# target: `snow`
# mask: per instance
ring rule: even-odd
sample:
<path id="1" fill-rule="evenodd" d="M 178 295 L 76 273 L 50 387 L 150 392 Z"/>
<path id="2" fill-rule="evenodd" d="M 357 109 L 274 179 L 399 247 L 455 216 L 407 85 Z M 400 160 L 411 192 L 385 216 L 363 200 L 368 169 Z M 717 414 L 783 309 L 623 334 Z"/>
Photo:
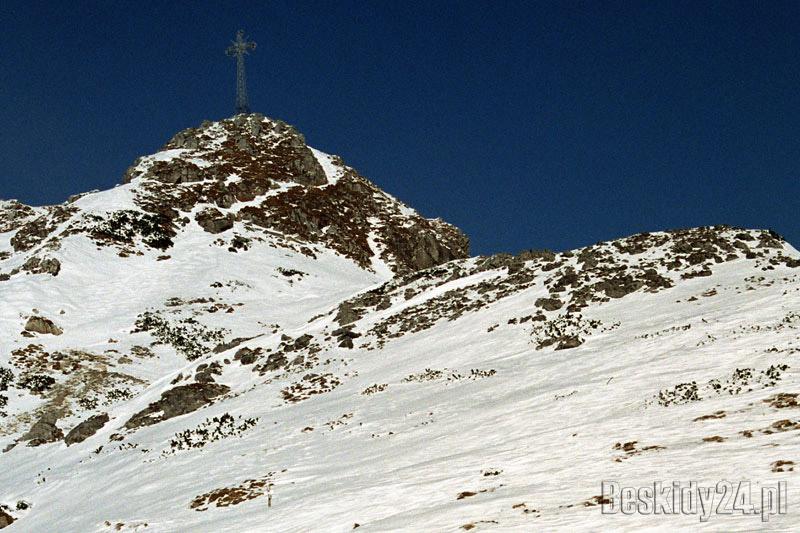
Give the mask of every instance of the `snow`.
<path id="1" fill-rule="evenodd" d="M 510 275 L 504 266 L 431 285 L 420 279 L 396 289 L 387 306 L 354 322 L 355 349 L 339 347 L 335 317 L 340 303 L 393 278 L 374 230 L 367 239 L 374 253 L 370 271 L 321 246 L 312 247 L 316 258 L 276 246 L 268 234 L 234 254 L 193 222 L 183 227 L 166 253 L 145 248 L 127 258 L 77 232 L 46 253 L 62 262 L 59 276 L 18 274 L 0 284 L 0 365 L 9 369 L 13 351 L 35 344 L 48 353 L 81 350 L 89 354 L 75 373 L 57 377 L 77 389 L 92 367 L 141 379 L 129 397 L 90 410 L 70 404 L 71 412 L 57 422 L 64 433 L 92 414 L 107 411 L 112 420 L 87 441 L 67 447 L 62 441 L 31 448 L 22 443 L 0 456 L 0 501 L 17 520 L 7 531 L 265 532 L 358 531 L 452 531 L 530 531 L 671 530 L 748 531 L 765 527 L 759 516 L 718 515 L 701 524 L 698 515 L 603 515 L 600 507 L 583 504 L 600 493 L 603 479 L 637 487 L 676 480 L 714 486 L 718 481 L 746 479 L 766 485 L 788 480 L 789 514 L 770 517 L 770 531 L 800 531 L 800 485 L 793 482 L 795 472 L 773 472 L 775 461 L 800 461 L 796 430 L 764 432 L 779 420 L 798 421 L 798 408 L 778 409 L 764 401 L 779 393 L 800 393 L 800 269 L 779 265 L 770 270 L 751 260 L 739 259 L 714 265 L 712 276 L 683 280 L 657 293 L 638 292 L 581 310 L 584 320 L 598 320 L 604 325 L 571 350 L 536 349 L 531 322 L 515 320 L 535 312 L 534 301 L 550 295 L 540 270 L 531 286 L 454 319 L 443 318 L 428 329 L 406 333 L 378 348 L 368 330 L 399 314 L 436 304 L 453 291 L 466 290 L 477 299 L 484 284 Z M 208 407 L 130 432 L 122 429 L 126 421 L 203 366 L 217 362 L 223 371 L 214 378 L 232 391 Z M 137 316 L 150 309 L 174 319 L 191 317 L 207 328 L 225 328 L 225 341 L 251 337 L 235 347 L 190 361 L 146 332 L 133 332 Z M 775 386 L 749 385 L 737 394 L 704 392 L 700 401 L 663 407 L 655 399 L 658 393 L 684 383 L 726 380 L 739 368 L 760 370 L 788 364 Z M 296 339 L 308 333 L 320 349 L 310 367 L 260 374 L 234 357 L 241 348 L 262 349 L 259 361 L 283 351 L 284 335 Z M 196 448 L 171 452 L 170 439 L 225 413 L 259 420 L 253 429 Z M 18 388 L 8 390 L 7 418 L 0 418 L 0 450 L 13 443 L 32 424 L 45 400 Z M 271 508 L 264 495 L 233 505 L 198 511 L 189 506 L 200 494 L 268 477 L 273 484 Z M 81 210 L 60 228 L 84 214 L 132 209 L 136 183 L 84 196 L 73 204 Z M 282 391 L 311 374 L 333 374 L 342 384 L 296 403 L 285 402 Z M 64 330 L 63 335 L 20 336 L 28 315 L 48 316 Z M 330 155 L 313 151 L 332 184 L 343 172 Z M 21 265 L 27 254 L 0 260 L 0 273 Z M 11 252 L 11 232 L 0 235 L 0 252 Z M 133 346 L 152 348 L 152 358 L 133 357 Z M 635 442 L 637 454 L 615 449 L 615 444 Z M 156 157 L 184 157 L 186 150 L 168 150 Z M 645 252 L 649 261 L 664 255 L 664 248 Z M 428 371 L 442 372 L 433 379 L 412 378 Z M 799 258 L 797 250 L 785 244 L 783 254 Z M 459 262 L 465 270 L 476 266 L 477 258 Z M 32 507 L 18 511 L 15 502 L 25 500 Z M 561 259 L 579 269 L 575 256 Z M 723 411 L 725 417 L 696 420 Z M 715 435 L 723 442 L 703 441 Z"/>
<path id="2" fill-rule="evenodd" d="M 333 163 L 333 156 L 330 155 L 313 148 L 309 147 L 315 157 L 322 167 L 328 179 L 329 184 L 336 184 L 343 173 L 343 168 L 340 166 Z"/>
<path id="3" fill-rule="evenodd" d="M 152 155 L 147 157 L 146 159 L 153 162 L 159 161 L 164 162 L 170 161 L 177 158 L 180 158 L 190 150 L 186 149 L 166 149 L 168 150 L 163 150 Z"/>
<path id="4" fill-rule="evenodd" d="M 479 520 L 478 530 L 528 531 L 663 528 L 750 530 L 762 525 L 754 516 L 713 516 L 707 525 L 694 516 L 601 515 L 599 507 L 582 507 L 580 503 L 600 493 L 600 480 L 617 480 L 637 487 L 658 480 L 693 480 L 710 485 L 724 479 L 775 482 L 788 475 L 769 471 L 772 461 L 797 459 L 796 437 L 790 432 L 744 439 L 738 431 L 765 427 L 788 414 L 776 413 L 761 400 L 781 391 L 796 392 L 800 374 L 791 367 L 776 387 L 669 407 L 645 404 L 656 392 L 682 382 L 718 378 L 742 367 L 762 368 L 789 360 L 785 354 L 765 352 L 767 347 L 798 348 L 797 328 L 737 334 L 737 329 L 772 325 L 800 306 L 798 275 L 782 270 L 761 273 L 766 280 L 754 291 L 739 290 L 750 273 L 744 261 L 721 265 L 712 277 L 694 279 L 659 294 L 635 294 L 590 310 L 585 316 L 622 324 L 616 331 L 592 336 L 582 347 L 564 351 L 535 350 L 525 328 L 506 326 L 507 319 L 526 313 L 543 288 L 535 286 L 460 319 L 391 341 L 382 351 L 328 349 L 348 362 L 330 365 L 336 375 L 350 374 L 336 390 L 296 404 L 284 404 L 277 393 L 283 384 L 266 381 L 245 367 L 231 366 L 222 380 L 240 394 L 209 407 L 135 432 L 124 440 L 139 447 L 121 450 L 109 438 L 123 422 L 170 387 L 171 378 L 200 364 L 231 357 L 227 352 L 189 363 L 161 349 L 158 361 L 133 369 L 151 382 L 139 396 L 111 407 L 112 422 L 89 440 L 68 448 L 61 443 L 37 448 L 18 447 L 0 457 L 4 468 L 3 503 L 26 500 L 35 504 L 8 531 L 97 531 L 106 531 L 105 521 L 142 531 L 311 531 L 349 531 L 358 522 L 364 531 L 452 531 Z M 250 287 L 225 296 L 246 304 L 232 316 L 213 316 L 216 324 L 234 329 L 236 336 L 264 335 L 242 346 L 273 346 L 279 340 L 258 324 L 277 322 L 291 335 L 319 332 L 331 318 L 309 324 L 307 318 L 334 308 L 336 302 L 380 280 L 331 253 L 316 260 L 265 246 L 235 256 L 211 245 L 213 238 L 196 228 L 180 238 L 166 263 L 147 256 L 121 259 L 76 235 L 62 245 L 63 273 L 43 284 L 32 277 L 13 278 L 1 286 L 2 296 L 0 353 L 7 354 L 21 343 L 11 335 L 22 328 L 21 314 L 34 306 L 65 328 L 61 337 L 35 339 L 51 350 L 79 346 L 99 351 L 110 336 L 121 341 L 115 348 L 124 351 L 135 315 L 171 296 L 191 297 L 212 294 L 209 284 L 222 278 L 239 280 Z M 260 418 L 257 427 L 240 436 L 164 457 L 159 455 L 173 434 L 225 413 Z M 196 511 L 187 506 L 199 494 L 261 476 L 275 470 L 272 508 L 260 497 L 235 506 Z M 496 370 L 496 375 L 480 380 L 404 382 L 405 377 L 428 368 L 467 372 L 471 369 Z M 491 270 L 432 289 L 386 310 L 386 314 L 500 274 Z M 615 462 L 614 443 L 631 441 L 666 448 Z M 293 286 L 267 273 L 280 266 L 310 273 Z M 769 520 L 773 530 L 796 531 L 799 519 L 792 513 Z M 652 339 L 639 337 L 689 323 L 692 328 Z M 727 417 L 700 423 L 691 420 L 723 409 Z M 369 385 L 387 383 L 387 390 L 367 396 L 361 394 Z M 719 296 L 686 302 L 712 286 Z M 514 506 L 522 502 L 539 512 L 526 515 Z M 723 435 L 724 443 L 704 443 L 703 437 Z M 352 412 L 344 425 L 323 425 Z M 800 496 L 790 483 L 790 502 Z M 457 501 L 463 491 L 478 493 Z M 709 335 L 716 341 L 698 347 Z"/>
<path id="5" fill-rule="evenodd" d="M 74 202 L 74 205 L 86 212 L 108 212 L 120 210 L 128 210 L 138 208 L 134 202 L 134 185 L 129 183 L 116 186 L 115 188 L 105 191 L 86 194 Z"/>
<path id="6" fill-rule="evenodd" d="M 371 258 L 371 267 L 374 272 L 376 272 L 381 279 L 391 279 L 393 276 L 393 270 L 381 259 L 384 249 L 383 245 L 378 241 L 374 231 L 371 231 L 368 236 L 368 244 L 374 255 Z M 379 224 L 380 220 L 376 218 L 370 218 L 368 221 L 371 227 Z"/>

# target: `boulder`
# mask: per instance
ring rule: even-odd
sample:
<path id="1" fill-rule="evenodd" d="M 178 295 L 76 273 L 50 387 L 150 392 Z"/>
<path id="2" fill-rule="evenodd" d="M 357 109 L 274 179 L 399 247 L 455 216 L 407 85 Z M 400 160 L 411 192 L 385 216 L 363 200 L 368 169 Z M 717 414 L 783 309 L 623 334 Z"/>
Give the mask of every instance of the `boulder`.
<path id="1" fill-rule="evenodd" d="M 194 411 L 210 403 L 216 398 L 228 392 L 230 388 L 225 385 L 214 383 L 194 383 L 187 385 L 178 386 L 162 393 L 161 398 L 133 416 L 123 425 L 127 430 L 152 425 L 168 419 Z"/>
<path id="2" fill-rule="evenodd" d="M 204 363 L 198 366 L 195 376 L 195 380 L 199 383 L 207 384 L 215 382 L 214 375 L 221 375 L 222 369 L 220 363 L 215 361 L 210 364 L 206 364 Z"/>
<path id="3" fill-rule="evenodd" d="M 2 509 L 0 509 L 0 530 L 12 524 L 16 520 L 12 516 L 7 513 Z"/>
<path id="4" fill-rule="evenodd" d="M 206 231 L 213 234 L 221 233 L 232 228 L 234 224 L 234 216 L 230 214 L 225 215 L 215 208 L 207 208 L 197 214 L 195 218 L 199 225 Z"/>
<path id="5" fill-rule="evenodd" d="M 559 309 L 563 306 L 563 302 L 557 298 L 538 298 L 535 302 L 535 307 L 540 307 L 547 311 L 555 311 Z"/>
<path id="6" fill-rule="evenodd" d="M 296 339 L 293 344 L 292 347 L 293 350 L 299 350 L 308 347 L 310 343 L 313 338 L 313 336 L 309 334 L 304 334 Z"/>
<path id="7" fill-rule="evenodd" d="M 67 445 L 68 446 L 82 442 L 92 436 L 104 426 L 109 420 L 109 416 L 106 412 L 102 414 L 92 416 L 80 423 L 71 430 L 69 431 L 64 440 Z"/>
<path id="8" fill-rule="evenodd" d="M 260 372 L 266 372 L 278 370 L 288 364 L 288 358 L 283 354 L 271 354 L 264 363 L 258 366 L 257 369 Z"/>
<path id="9" fill-rule="evenodd" d="M 355 346 L 353 340 L 361 336 L 361 334 L 354 331 L 352 331 L 353 326 L 351 324 L 350 326 L 342 327 L 337 329 L 332 332 L 332 335 L 336 337 L 339 342 L 339 347 L 351 349 Z"/>
<path id="10" fill-rule="evenodd" d="M 49 443 L 55 442 L 61 440 L 64 436 L 62 430 L 55 425 L 58 419 L 57 414 L 50 412 L 45 412 L 31 427 L 28 432 L 21 437 L 21 440 L 28 441 L 28 446 L 34 447 Z"/>
<path id="11" fill-rule="evenodd" d="M 237 351 L 234 356 L 234 360 L 238 360 L 243 365 L 248 365 L 253 364 L 256 360 L 259 352 L 245 347 Z"/>
<path id="12" fill-rule="evenodd" d="M 54 258 L 47 258 L 43 259 L 38 257 L 30 257 L 22 266 L 22 270 L 23 270 L 32 274 L 49 274 L 56 277 L 59 274 L 61 266 L 60 262 Z"/>
<path id="13" fill-rule="evenodd" d="M 198 149 L 199 143 L 195 129 L 187 129 L 176 134 L 170 141 L 176 148 L 191 149 Z"/>
<path id="14" fill-rule="evenodd" d="M 556 346 L 555 350 L 561 350 L 574 348 L 580 346 L 584 341 L 577 336 L 565 336 L 560 339 L 560 343 Z"/>
<path id="15" fill-rule="evenodd" d="M 64 331 L 49 319 L 39 316 L 31 316 L 26 323 L 24 330 L 29 332 L 33 332 L 43 334 L 61 335 Z"/>
<path id="16" fill-rule="evenodd" d="M 338 346 L 343 348 L 352 349 L 354 346 L 353 340 L 350 338 L 345 338 L 343 339 L 342 339 L 338 345 Z"/>
<path id="17" fill-rule="evenodd" d="M 346 301 L 339 305 L 335 321 L 342 326 L 355 322 L 361 317 L 360 311 L 353 303 Z"/>

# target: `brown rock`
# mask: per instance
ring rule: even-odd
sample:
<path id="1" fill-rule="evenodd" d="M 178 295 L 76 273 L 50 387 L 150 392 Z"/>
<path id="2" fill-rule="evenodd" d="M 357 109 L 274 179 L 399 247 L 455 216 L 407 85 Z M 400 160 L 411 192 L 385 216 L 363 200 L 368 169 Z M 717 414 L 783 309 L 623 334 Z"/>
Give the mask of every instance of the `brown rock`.
<path id="1" fill-rule="evenodd" d="M 361 317 L 360 310 L 355 307 L 351 302 L 346 301 L 340 304 L 335 318 L 336 322 L 342 326 L 355 322 Z"/>
<path id="2" fill-rule="evenodd" d="M 563 302 L 559 299 L 555 298 L 540 298 L 535 301 L 535 307 L 540 307 L 548 311 L 554 311 L 559 309 L 563 306 Z"/>
<path id="3" fill-rule="evenodd" d="M 207 208 L 197 214 L 195 218 L 199 225 L 206 231 L 213 234 L 221 233 L 232 228 L 235 220 L 234 216 L 230 214 L 224 215 L 218 210 L 214 208 Z"/>
<path id="4" fill-rule="evenodd" d="M 106 412 L 99 415 L 95 415 L 83 421 L 73 428 L 66 436 L 64 440 L 67 445 L 68 446 L 79 443 L 94 435 L 98 431 L 109 421 L 109 416 Z"/>
<path id="5" fill-rule="evenodd" d="M 64 331 L 49 319 L 38 316 L 30 316 L 25 326 L 25 331 L 43 334 L 61 335 Z"/>
<path id="6" fill-rule="evenodd" d="M 57 414 L 50 412 L 46 412 L 41 416 L 39 420 L 32 425 L 28 432 L 21 437 L 21 440 L 28 441 L 28 446 L 34 447 L 61 440 L 64 436 L 62 430 L 55 425 L 58 419 Z"/>
<path id="7" fill-rule="evenodd" d="M 256 361 L 259 351 L 253 350 L 249 348 L 245 347 L 240 349 L 236 352 L 234 356 L 234 360 L 239 360 L 242 365 L 248 365 L 252 364 Z"/>
<path id="8" fill-rule="evenodd" d="M 178 386 L 162 393 L 161 398 L 130 418 L 123 427 L 133 429 L 158 423 L 162 421 L 194 411 L 210 403 L 216 398 L 228 392 L 230 388 L 225 385 L 213 383 L 194 383 L 187 385 Z"/>
<path id="9" fill-rule="evenodd" d="M 52 258 L 48 258 L 42 259 L 38 257 L 30 257 L 22 266 L 22 270 L 26 271 L 32 274 L 49 274 L 56 277 L 59 274 L 61 266 L 60 262 L 56 259 Z"/>
<path id="10" fill-rule="evenodd" d="M 0 509 L 0 530 L 12 524 L 16 520 L 12 516 L 7 513 L 2 509 Z"/>
<path id="11" fill-rule="evenodd" d="M 561 350 L 574 348 L 579 346 L 584 342 L 577 336 L 570 336 L 566 337 L 562 337 L 559 343 L 554 350 Z"/>

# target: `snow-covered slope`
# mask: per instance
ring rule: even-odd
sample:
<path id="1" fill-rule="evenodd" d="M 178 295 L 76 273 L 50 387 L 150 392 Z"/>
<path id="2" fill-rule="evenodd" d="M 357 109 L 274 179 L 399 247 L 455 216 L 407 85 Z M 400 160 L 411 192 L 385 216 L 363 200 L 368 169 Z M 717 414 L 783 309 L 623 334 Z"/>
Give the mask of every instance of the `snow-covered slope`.
<path id="1" fill-rule="evenodd" d="M 790 531 L 800 528 L 792 503 L 800 500 L 793 467 L 799 460 L 800 253 L 772 232 L 719 227 L 644 234 L 560 254 L 544 251 L 466 259 L 466 238 L 446 223 L 421 217 L 332 157 L 307 147 L 301 135 L 282 123 L 251 114 L 181 132 L 159 153 L 140 159 L 116 189 L 81 196 L 61 206 L 31 208 L 12 202 L 0 203 L 0 449 L 2 523 L 14 519 L 8 531 L 403 531 L 665 529 L 753 530 L 763 525 L 759 516 L 714 516 L 701 525 L 697 515 L 601 515 L 601 480 L 639 487 L 655 482 L 745 480 L 769 484 L 788 479 L 789 514 L 770 517 L 769 528 Z"/>

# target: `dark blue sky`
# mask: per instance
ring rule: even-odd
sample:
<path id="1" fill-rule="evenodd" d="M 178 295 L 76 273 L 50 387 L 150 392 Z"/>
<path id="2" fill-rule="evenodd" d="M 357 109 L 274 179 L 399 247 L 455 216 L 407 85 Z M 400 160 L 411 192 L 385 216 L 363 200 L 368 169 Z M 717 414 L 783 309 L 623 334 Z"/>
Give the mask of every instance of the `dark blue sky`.
<path id="1" fill-rule="evenodd" d="M 537 248 L 567 249 L 642 231 L 720 223 L 773 229 L 800 246 L 800 9 L 799 2 L 568 2 L 271 1 L 267 2 L 4 2 L 0 6 L 0 196 L 36 204 L 60 202 L 72 193 L 113 186 L 136 156 L 152 152 L 180 129 L 233 114 L 235 64 L 222 53 L 240 26 L 259 44 L 247 65 L 252 108 L 295 125 L 313 146 L 338 155 L 376 183 L 429 216 L 440 216 L 462 228 L 472 238 L 474 254 Z"/>

